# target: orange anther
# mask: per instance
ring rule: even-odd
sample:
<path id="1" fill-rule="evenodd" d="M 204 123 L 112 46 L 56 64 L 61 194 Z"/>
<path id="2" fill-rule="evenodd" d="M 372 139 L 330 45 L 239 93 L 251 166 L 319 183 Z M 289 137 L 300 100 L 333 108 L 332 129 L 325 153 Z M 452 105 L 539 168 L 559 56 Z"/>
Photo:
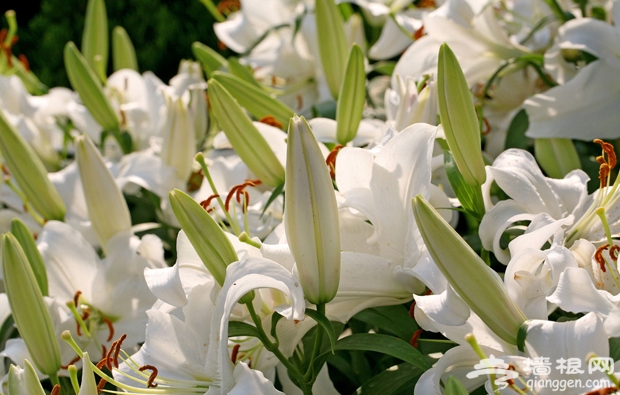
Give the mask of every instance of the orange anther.
<path id="1" fill-rule="evenodd" d="M 238 355 L 239 350 L 241 345 L 240 344 L 236 344 L 233 348 L 231 354 L 231 360 L 233 364 L 236 363 Z"/>
<path id="2" fill-rule="evenodd" d="M 282 129 L 284 127 L 283 126 L 279 121 L 275 119 L 275 117 L 271 115 L 267 115 L 259 120 L 259 122 Z"/>
<path id="3" fill-rule="evenodd" d="M 58 395 L 60 393 L 61 387 L 59 384 L 55 384 L 50 394 L 51 395 Z"/>
<path id="4" fill-rule="evenodd" d="M 417 329 L 419 330 L 415 331 L 411 339 L 410 338 L 410 343 L 413 347 L 417 348 L 418 346 L 418 340 L 423 331 L 422 329 Z"/>
<path id="5" fill-rule="evenodd" d="M 605 260 L 603 256 L 603 251 L 607 250 L 609 248 L 609 244 L 605 244 L 600 247 L 596 250 L 594 254 L 594 258 L 599 265 L 602 272 L 606 272 L 606 264 Z"/>
<path id="6" fill-rule="evenodd" d="M 144 365 L 139 368 L 139 371 L 150 370 L 152 372 L 147 382 L 147 388 L 154 388 L 158 386 L 158 384 L 153 382 L 156 378 L 158 373 L 158 369 L 152 365 Z"/>
<path id="7" fill-rule="evenodd" d="M 423 36 L 425 32 L 424 29 L 424 25 L 423 25 L 415 31 L 413 35 L 413 39 L 416 40 L 417 40 Z"/>
<path id="8" fill-rule="evenodd" d="M 217 194 L 213 194 L 208 198 L 199 203 L 207 212 L 210 212 L 214 209 L 209 207 L 211 203 L 212 200 L 219 197 L 221 195 Z"/>
<path id="9" fill-rule="evenodd" d="M 109 319 L 104 317 L 103 319 L 104 323 L 108 326 L 109 334 L 109 335 L 106 341 L 108 342 L 111 341 L 114 335 L 114 328 L 113 324 Z"/>
<path id="10" fill-rule="evenodd" d="M 332 149 L 332 150 L 329 154 L 326 159 L 326 165 L 327 165 L 330 172 L 331 179 L 335 179 L 335 168 L 337 155 L 339 151 L 343 148 L 343 145 L 339 144 Z"/>

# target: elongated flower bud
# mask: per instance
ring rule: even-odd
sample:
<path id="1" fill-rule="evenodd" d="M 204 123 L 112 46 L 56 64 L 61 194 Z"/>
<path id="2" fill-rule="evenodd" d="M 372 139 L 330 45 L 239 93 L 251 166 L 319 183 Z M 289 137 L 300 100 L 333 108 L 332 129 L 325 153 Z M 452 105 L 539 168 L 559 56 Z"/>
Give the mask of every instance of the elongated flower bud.
<path id="1" fill-rule="evenodd" d="M 123 69 L 130 69 L 138 71 L 138 65 L 135 50 L 132 42 L 125 29 L 121 26 L 117 26 L 113 29 L 112 36 L 113 62 L 113 67 L 115 71 Z"/>
<path id="2" fill-rule="evenodd" d="M 511 344 L 517 345 L 517 336 L 519 329 L 526 319 L 524 315 L 508 295 L 501 280 L 467 244 L 459 235 L 422 196 L 418 195 L 413 201 L 413 209 L 415 218 L 425 243 L 435 262 L 450 284 L 467 304 L 498 337 Z"/>
<path id="3" fill-rule="evenodd" d="M 216 51 L 212 49 L 206 45 L 199 42 L 194 42 L 192 45 L 192 51 L 194 55 L 202 65 L 203 69 L 209 78 L 212 76 L 212 73 L 224 67 L 227 67 L 227 60 L 223 57 Z"/>
<path id="4" fill-rule="evenodd" d="M 125 200 L 112 175 L 104 163 L 99 151 L 87 136 L 79 136 L 76 140 L 76 151 L 77 163 L 90 219 L 104 252 L 107 241 L 114 235 L 123 231 L 129 231 L 131 227 L 131 217 Z"/>
<path id="5" fill-rule="evenodd" d="M 333 97 L 337 100 L 339 91 L 343 78 L 347 61 L 348 47 L 344 29 L 344 22 L 336 5 L 333 0 L 316 0 L 315 5 L 317 38 L 322 65 L 329 89 Z"/>
<path id="6" fill-rule="evenodd" d="M 36 242 L 31 232 L 25 224 L 20 219 L 14 218 L 11 224 L 11 232 L 19 242 L 25 254 L 30 265 L 40 290 L 43 296 L 48 296 L 48 280 L 45 265 L 42 257 L 37 247 Z"/>
<path id="7" fill-rule="evenodd" d="M 97 71 L 101 75 L 105 75 L 108 59 L 109 44 L 108 39 L 108 25 L 106 7 L 104 0 L 89 0 L 87 5 L 84 29 L 82 39 L 82 44 L 81 49 L 87 62 L 92 69 Z"/>
<path id="8" fill-rule="evenodd" d="M 345 145 L 355 138 L 363 113 L 366 94 L 365 85 L 366 77 L 364 66 L 364 56 L 361 48 L 357 45 L 353 45 L 350 52 L 344 77 L 340 89 L 340 93 L 338 99 L 336 120 L 337 122 L 337 140 L 340 144 Z"/>
<path id="9" fill-rule="evenodd" d="M 474 186 L 482 185 L 486 179 L 485 167 L 481 151 L 481 142 L 479 122 L 474 107 L 470 91 L 459 63 L 451 49 L 445 43 L 440 47 L 438 63 L 438 98 L 441 121 L 450 150 L 459 169 L 467 183 Z"/>
<path id="10" fill-rule="evenodd" d="M 263 183 L 274 187 L 280 185 L 284 180 L 284 169 L 267 142 L 245 114 L 243 110 L 229 92 L 216 80 L 210 79 L 208 83 L 210 100 L 216 120 L 223 130 L 236 152 L 248 167 Z"/>
<path id="11" fill-rule="evenodd" d="M 286 200 L 284 217 L 287 240 L 294 258 L 306 299 L 313 304 L 326 303 L 334 298 L 338 289 L 340 277 L 340 236 L 338 210 L 332 181 L 322 153 L 309 125 L 304 118 L 294 116 L 289 123 L 285 191 Z"/>
<path id="12" fill-rule="evenodd" d="M 61 360 L 59 347 L 50 315 L 30 265 L 18 241 L 11 233 L 2 235 L 3 274 L 5 286 L 12 314 L 20 334 L 26 345 L 35 366 L 43 373 L 50 376 L 56 376 L 61 367 Z"/>
<path id="13" fill-rule="evenodd" d="M 120 121 L 111 104 L 105 95 L 100 81 L 88 64 L 73 42 L 66 43 L 64 51 L 64 58 L 65 66 L 70 83 L 74 90 L 78 92 L 84 104 L 90 112 L 94 119 L 106 130 L 118 130 Z"/>
<path id="14" fill-rule="evenodd" d="M 63 220 L 66 209 L 57 191 L 48 178 L 47 172 L 43 164 L 32 148 L 7 120 L 0 109 L 0 148 L 6 164 L 26 198 L 32 205 L 38 213 L 48 220 Z"/>
<path id="15" fill-rule="evenodd" d="M 163 133 L 164 140 L 161 153 L 162 160 L 169 166 L 175 169 L 178 178 L 186 182 L 192 171 L 192 165 L 194 161 L 195 150 L 195 131 L 192 117 L 182 99 L 178 97 L 168 99 L 167 108 L 167 118 Z"/>
<path id="16" fill-rule="evenodd" d="M 568 174 L 572 170 L 580 169 L 581 165 L 579 155 L 572 140 L 565 138 L 536 138 L 534 142 L 536 160 L 549 176 L 553 178 L 562 178 Z"/>
<path id="17" fill-rule="evenodd" d="M 27 359 L 25 361 L 23 370 L 20 366 L 11 365 L 9 369 L 8 388 L 10 395 L 45 395 L 45 391 L 44 391 L 33 366 Z"/>
<path id="18" fill-rule="evenodd" d="M 209 271 L 220 285 L 224 284 L 226 273 L 226 268 L 229 264 L 238 260 L 237 254 L 230 241 L 226 236 L 220 227 L 215 221 L 198 202 L 185 193 L 177 189 L 173 189 L 169 194 L 171 206 L 176 217 L 198 255 Z"/>

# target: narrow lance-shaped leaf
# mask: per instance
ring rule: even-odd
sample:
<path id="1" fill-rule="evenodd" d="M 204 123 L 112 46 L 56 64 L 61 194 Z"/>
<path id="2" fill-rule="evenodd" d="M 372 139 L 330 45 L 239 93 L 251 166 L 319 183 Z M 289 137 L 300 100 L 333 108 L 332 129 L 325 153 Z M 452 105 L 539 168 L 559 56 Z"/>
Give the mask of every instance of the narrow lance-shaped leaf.
<path id="1" fill-rule="evenodd" d="M 85 136 L 79 136 L 76 140 L 76 158 L 90 220 L 100 243 L 105 252 L 107 241 L 118 233 L 131 230 L 131 217 L 125 200 L 112 175 L 106 166 L 98 150 L 90 139 Z"/>
<path id="2" fill-rule="evenodd" d="M 85 58 L 90 67 L 101 75 L 106 75 L 106 70 L 108 59 L 109 44 L 108 41 L 108 25 L 106 7 L 104 0 L 89 0 L 87 5 L 84 29 L 82 39 L 82 44 L 81 48 Z"/>
<path id="3" fill-rule="evenodd" d="M 214 50 L 206 45 L 199 42 L 194 42 L 192 45 L 192 51 L 194 55 L 200 62 L 202 66 L 208 77 L 211 77 L 212 73 L 223 68 L 227 67 L 228 63 L 226 59 Z"/>
<path id="4" fill-rule="evenodd" d="M 38 213 L 48 220 L 63 220 L 66 208 L 57 191 L 48 178 L 47 171 L 42 162 L 31 147 L 5 117 L 3 111 L 0 109 L 0 148 L 6 164 L 26 198 L 32 205 Z"/>
<path id="5" fill-rule="evenodd" d="M 117 26 L 113 29 L 112 36 L 113 62 L 114 71 L 117 71 L 123 69 L 130 69 L 138 71 L 138 65 L 135 50 L 132 42 L 125 29 L 121 26 Z"/>
<path id="6" fill-rule="evenodd" d="M 210 79 L 208 83 L 210 100 L 215 117 L 234 149 L 248 167 L 263 183 L 274 187 L 284 182 L 284 169 L 267 142 L 244 112 L 232 95 L 216 80 Z"/>
<path id="7" fill-rule="evenodd" d="M 422 196 L 418 195 L 413 201 L 413 209 L 415 218 L 425 243 L 434 261 L 450 284 L 467 304 L 497 336 L 508 343 L 516 345 L 519 329 L 526 319 L 523 313 L 513 302 L 500 279 L 441 216 Z"/>
<path id="8" fill-rule="evenodd" d="M 64 51 L 64 58 L 65 66 L 70 83 L 74 90 L 78 92 L 84 104 L 90 112 L 94 119 L 106 130 L 112 131 L 118 129 L 120 125 L 120 121 L 110 102 L 104 93 L 101 83 L 73 42 L 66 43 Z"/>
<path id="9" fill-rule="evenodd" d="M 438 63 L 438 98 L 441 121 L 450 150 L 459 169 L 467 183 L 473 186 L 481 186 L 486 179 L 485 167 L 481 151 L 481 142 L 479 122 L 474 107 L 470 91 L 459 63 L 451 49 L 445 43 L 440 47 Z"/>
<path id="10" fill-rule="evenodd" d="M 316 23 L 317 37 L 322 66 L 330 91 L 335 99 L 337 99 L 347 61 L 348 47 L 344 29 L 344 22 L 336 5 L 334 0 L 316 0 L 315 5 Z"/>
<path id="11" fill-rule="evenodd" d="M 353 45 L 350 52 L 345 73 L 340 89 L 338 100 L 336 117 L 337 125 L 337 141 L 344 146 L 355 138 L 363 113 L 366 94 L 365 84 L 366 78 L 364 67 L 364 56 L 361 48 L 357 45 Z"/>
<path id="12" fill-rule="evenodd" d="M 220 72 L 214 72 L 213 79 L 219 82 L 238 102 L 243 107 L 253 116 L 257 119 L 262 119 L 265 117 L 272 116 L 282 125 L 287 125 L 294 112 L 291 108 L 274 98 L 262 88 L 258 88 L 246 82 L 235 76 Z"/>
<path id="13" fill-rule="evenodd" d="M 37 247 L 36 242 L 30 230 L 22 221 L 16 218 L 11 222 L 11 232 L 19 242 L 25 254 L 30 265 L 40 290 L 43 296 L 49 296 L 47 273 L 43 259 Z"/>
<path id="14" fill-rule="evenodd" d="M 338 208 L 331 178 L 322 153 L 309 125 L 303 117 L 294 116 L 289 123 L 285 191 L 286 200 L 284 221 L 287 239 L 295 261 L 306 299 L 313 304 L 327 303 L 336 296 L 340 280 L 340 237 Z"/>
<path id="15" fill-rule="evenodd" d="M 61 367 L 60 349 L 49 312 L 29 263 L 18 241 L 11 233 L 2 235 L 3 277 L 11 311 L 19 332 L 27 347 L 34 364 L 41 372 L 55 378 Z"/>

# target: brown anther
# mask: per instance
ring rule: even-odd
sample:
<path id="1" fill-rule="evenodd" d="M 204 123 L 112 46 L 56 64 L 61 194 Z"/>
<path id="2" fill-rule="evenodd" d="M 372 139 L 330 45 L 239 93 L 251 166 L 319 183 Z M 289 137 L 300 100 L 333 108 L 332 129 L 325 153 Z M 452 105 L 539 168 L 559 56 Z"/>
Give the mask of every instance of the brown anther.
<path id="1" fill-rule="evenodd" d="M 202 169 L 195 171 L 190 174 L 187 184 L 187 190 L 188 192 L 192 192 L 198 190 L 202 186 L 203 178 L 204 180 L 204 175 L 202 171 Z"/>
<path id="2" fill-rule="evenodd" d="M 418 346 L 418 340 L 423 331 L 422 329 L 417 329 L 419 330 L 415 331 L 411 339 L 410 340 L 410 344 L 415 348 L 419 347 Z"/>
<path id="3" fill-rule="evenodd" d="M 97 393 L 100 394 L 105 386 L 107 382 L 105 379 L 101 378 L 97 386 Z"/>
<path id="4" fill-rule="evenodd" d="M 415 319 L 414 315 L 416 303 L 415 298 L 409 309 L 409 314 L 411 318 Z"/>
<path id="5" fill-rule="evenodd" d="M 25 55 L 24 54 L 20 54 L 19 53 L 18 58 L 22 64 L 25 70 L 28 72 L 30 71 L 30 67 L 29 62 Z"/>
<path id="6" fill-rule="evenodd" d="M 297 94 L 296 96 L 297 102 L 297 110 L 300 111 L 303 107 L 303 96 L 301 94 Z"/>
<path id="7" fill-rule="evenodd" d="M 615 167 L 617 163 L 617 159 L 613 145 L 604 141 L 600 139 L 594 139 L 593 142 L 601 145 L 602 149 L 605 154 L 607 154 L 607 162 L 612 170 Z"/>
<path id="8" fill-rule="evenodd" d="M 435 2 L 435 0 L 421 0 L 421 1 L 417 3 L 416 7 L 419 8 L 436 8 L 437 6 Z"/>
<path id="9" fill-rule="evenodd" d="M 615 393 L 618 391 L 618 387 L 613 386 L 611 387 L 610 387 L 598 389 L 585 393 L 585 395 L 610 395 Z"/>
<path id="10" fill-rule="evenodd" d="M 602 163 L 598 160 L 603 157 L 602 156 L 598 156 L 596 161 L 600 163 L 599 174 L 600 186 L 601 190 L 602 188 L 606 187 L 608 178 L 610 173 L 610 169 L 609 165 L 605 163 Z"/>
<path id="11" fill-rule="evenodd" d="M 107 349 L 105 345 L 102 345 L 102 356 L 104 356 L 104 358 L 107 354 Z"/>
<path id="12" fill-rule="evenodd" d="M 600 247 L 596 250 L 594 254 L 594 258 L 599 265 L 602 272 L 606 272 L 606 264 L 605 260 L 603 256 L 603 251 L 607 250 L 609 248 L 609 244 L 605 244 Z"/>
<path id="13" fill-rule="evenodd" d="M 120 353 L 122 343 L 126 338 L 126 334 L 123 334 L 119 339 L 113 342 L 111 346 L 109 351 L 105 357 L 105 364 L 110 371 L 112 370 L 112 366 L 118 368 L 119 364 L 118 361 L 118 357 Z"/>
<path id="14" fill-rule="evenodd" d="M 259 122 L 282 129 L 284 127 L 283 126 L 279 121 L 275 119 L 275 117 L 271 115 L 267 115 L 259 120 Z"/>
<path id="15" fill-rule="evenodd" d="M 608 178 L 612 169 L 617 165 L 617 159 L 613 145 L 604 141 L 600 139 L 594 139 L 593 142 L 601 145 L 602 150 L 603 152 L 601 156 L 596 157 L 596 161 L 600 164 L 599 174 L 600 184 L 600 188 L 604 188 L 608 182 Z"/>
<path id="16" fill-rule="evenodd" d="M 5 28 L 4 28 L 0 30 L 0 45 L 3 45 L 6 38 L 8 34 L 8 30 Z"/>
<path id="17" fill-rule="evenodd" d="M 50 394 L 51 395 L 58 395 L 60 393 L 61 387 L 59 384 L 55 384 Z"/>
<path id="18" fill-rule="evenodd" d="M 236 344 L 233 348 L 231 354 L 231 360 L 233 364 L 235 364 L 237 360 L 239 350 L 241 345 L 240 344 Z"/>
<path id="19" fill-rule="evenodd" d="M 482 120 L 484 125 L 484 130 L 482 131 L 482 135 L 488 135 L 491 131 L 491 126 L 487 118 L 483 116 Z"/>
<path id="20" fill-rule="evenodd" d="M 61 365 L 61 369 L 67 370 L 69 366 L 74 364 L 81 359 L 79 356 L 77 356 L 71 360 L 67 365 Z"/>
<path id="21" fill-rule="evenodd" d="M 2 172 L 5 176 L 9 176 L 10 178 L 10 173 L 7 167 L 5 166 L 7 165 L 2 164 L 1 169 L 2 167 Z"/>
<path id="22" fill-rule="evenodd" d="M 227 48 L 227 46 L 220 40 L 218 40 L 218 49 L 221 51 L 225 51 Z"/>
<path id="23" fill-rule="evenodd" d="M 413 39 L 416 40 L 417 40 L 422 37 L 425 33 L 424 29 L 424 25 L 423 25 L 415 31 L 413 35 Z"/>
<path id="24" fill-rule="evenodd" d="M 119 339 L 117 342 L 116 351 L 115 349 L 113 360 L 114 365 L 117 369 L 119 366 L 118 359 L 123 341 L 126 339 L 127 335 L 125 334 L 123 334 Z"/>
<path id="25" fill-rule="evenodd" d="M 76 307 L 76 309 L 79 305 L 79 298 L 82 293 L 82 292 L 78 290 L 75 294 L 73 300 Z"/>
<path id="26" fill-rule="evenodd" d="M 230 210 L 230 202 L 234 196 L 240 205 L 242 195 L 244 199 L 242 209 L 244 213 L 246 211 L 249 204 L 249 195 L 245 189 L 246 187 L 251 186 L 253 187 L 261 184 L 262 182 L 258 180 L 247 180 L 243 183 L 235 186 L 230 190 L 226 198 L 225 203 L 225 210 L 228 211 Z"/>
<path id="27" fill-rule="evenodd" d="M 109 335 L 106 341 L 108 342 L 112 340 L 114 335 L 114 328 L 113 324 L 109 319 L 104 317 L 103 320 L 104 322 L 107 326 L 109 331 Z"/>
<path id="28" fill-rule="evenodd" d="M 211 203 L 212 200 L 217 198 L 221 195 L 217 194 L 213 194 L 208 198 L 207 199 L 200 202 L 200 205 L 208 212 L 214 211 L 213 210 L 213 208 L 209 207 Z"/>
<path id="29" fill-rule="evenodd" d="M 343 145 L 339 144 L 337 144 L 331 151 L 327 157 L 326 160 L 326 164 L 328 167 L 332 180 L 336 179 L 335 178 L 335 172 L 336 160 L 338 153 L 343 147 Z"/>
<path id="30" fill-rule="evenodd" d="M 240 10 L 241 6 L 241 5 L 239 0 L 222 0 L 218 3 L 217 7 L 218 11 L 226 15 L 228 15 L 233 12 L 238 11 Z"/>
<path id="31" fill-rule="evenodd" d="M 152 372 L 147 382 L 147 388 L 154 388 L 158 386 L 158 384 L 153 382 L 156 378 L 158 373 L 158 369 L 152 365 L 144 365 L 139 368 L 139 371 L 149 370 Z"/>
<path id="32" fill-rule="evenodd" d="M 88 308 L 84 308 L 86 309 L 83 309 L 83 313 L 81 317 L 83 321 L 87 320 L 90 316 L 90 310 Z"/>

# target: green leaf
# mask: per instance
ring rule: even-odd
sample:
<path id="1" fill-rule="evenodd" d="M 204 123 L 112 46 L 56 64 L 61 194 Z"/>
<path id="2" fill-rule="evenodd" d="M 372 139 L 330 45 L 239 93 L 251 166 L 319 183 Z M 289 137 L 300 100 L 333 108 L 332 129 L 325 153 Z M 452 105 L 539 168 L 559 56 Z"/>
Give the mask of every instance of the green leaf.
<path id="1" fill-rule="evenodd" d="M 504 149 L 514 148 L 527 149 L 528 143 L 528 139 L 525 135 L 525 133 L 529 127 L 529 119 L 527 113 L 525 109 L 521 109 L 514 117 L 511 122 L 508 129 Z"/>
<path id="2" fill-rule="evenodd" d="M 458 199 L 464 209 L 479 221 L 481 221 L 485 213 L 483 198 L 481 188 L 478 186 L 473 186 L 467 183 L 458 168 L 453 156 L 450 151 L 444 150 L 444 167 L 449 181 Z"/>
<path id="3" fill-rule="evenodd" d="M 281 129 L 287 126 L 291 117 L 293 117 L 294 112 L 291 108 L 274 98 L 266 91 L 247 82 L 236 76 L 220 72 L 213 72 L 213 79 L 219 82 L 237 101 L 242 106 L 254 117 L 259 120 L 265 117 L 272 116 L 282 125 Z"/>
<path id="4" fill-rule="evenodd" d="M 314 310 L 307 308 L 304 313 L 318 323 L 326 332 L 328 336 L 330 342 L 332 353 L 335 351 L 336 335 L 335 331 L 329 320 L 328 320 L 326 316 Z"/>
<path id="5" fill-rule="evenodd" d="M 192 51 L 197 60 L 200 62 L 204 70 L 208 77 L 211 77 L 211 74 L 216 71 L 228 66 L 227 60 L 217 52 L 211 48 L 206 45 L 199 42 L 194 42 L 192 45 Z"/>
<path id="6" fill-rule="evenodd" d="M 613 358 L 614 361 L 620 360 L 620 337 L 615 337 L 613 338 L 609 338 L 609 357 Z"/>
<path id="7" fill-rule="evenodd" d="M 337 341 L 335 348 L 337 350 L 347 350 L 372 351 L 386 354 L 404 361 L 425 371 L 432 366 L 421 353 L 407 342 L 388 335 L 363 333 L 365 334 L 354 334 L 343 338 Z"/>
<path id="8" fill-rule="evenodd" d="M 383 371 L 364 383 L 355 393 L 366 395 L 389 395 L 401 393 L 412 393 L 416 383 L 423 372 L 419 368 L 406 363 L 402 363 L 389 370 Z"/>
<path id="9" fill-rule="evenodd" d="M 410 339 L 418 328 L 418 326 L 413 318 L 409 314 L 408 309 L 402 305 L 396 305 L 394 306 L 388 306 L 371 308 L 364 310 L 353 317 L 355 319 L 366 323 L 379 329 L 390 333 L 404 340 Z"/>
<path id="10" fill-rule="evenodd" d="M 284 183 L 281 184 L 275 187 L 272 193 L 267 201 L 263 210 L 260 217 L 262 217 L 268 208 L 279 195 L 283 194 L 284 187 Z"/>
<path id="11" fill-rule="evenodd" d="M 228 326 L 229 331 L 228 336 L 230 337 L 247 336 L 258 338 L 260 338 L 260 334 L 256 327 L 247 323 L 239 321 L 230 321 Z"/>
<path id="12" fill-rule="evenodd" d="M 448 376 L 445 387 L 445 395 L 469 395 L 467 390 L 459 380 L 452 376 Z"/>
<path id="13" fill-rule="evenodd" d="M 378 73 L 391 76 L 392 75 L 396 65 L 396 62 L 392 61 L 381 61 L 376 63 L 371 66 L 371 70 Z"/>
<path id="14" fill-rule="evenodd" d="M 278 339 L 276 331 L 277 327 L 277 323 L 284 317 L 282 315 L 276 312 L 272 313 L 271 328 L 270 333 L 273 338 L 277 340 L 275 341 L 278 342 Z"/>

